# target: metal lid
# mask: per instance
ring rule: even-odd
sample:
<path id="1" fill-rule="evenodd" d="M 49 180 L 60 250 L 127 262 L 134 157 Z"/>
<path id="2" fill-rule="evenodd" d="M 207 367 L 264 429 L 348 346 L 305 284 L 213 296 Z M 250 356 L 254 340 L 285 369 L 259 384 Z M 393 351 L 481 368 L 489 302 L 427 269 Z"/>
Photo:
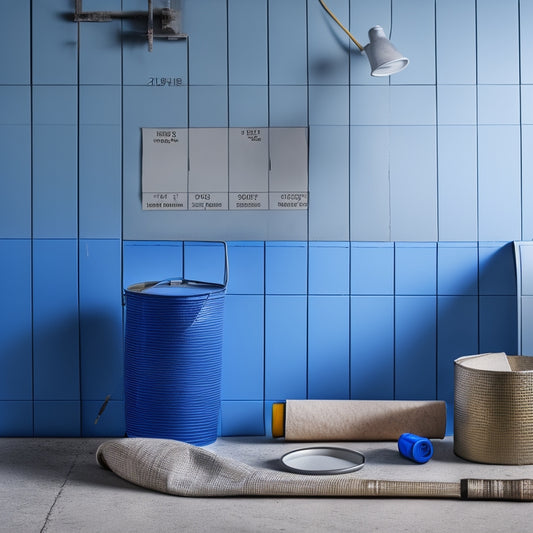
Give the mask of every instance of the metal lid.
<path id="1" fill-rule="evenodd" d="M 225 285 L 213 283 L 202 282 L 191 280 L 175 279 L 156 282 L 154 281 L 139 283 L 129 286 L 126 290 L 126 292 L 142 293 L 144 295 L 171 296 L 171 297 L 188 296 L 198 296 L 211 294 L 225 291 Z"/>
<path id="2" fill-rule="evenodd" d="M 365 456 L 361 453 L 350 449 L 331 447 L 313 447 L 309 448 L 304 448 L 292 451 L 282 456 L 281 461 L 284 468 L 292 472 L 303 474 L 342 474 L 356 471 L 362 468 L 365 462 Z"/>

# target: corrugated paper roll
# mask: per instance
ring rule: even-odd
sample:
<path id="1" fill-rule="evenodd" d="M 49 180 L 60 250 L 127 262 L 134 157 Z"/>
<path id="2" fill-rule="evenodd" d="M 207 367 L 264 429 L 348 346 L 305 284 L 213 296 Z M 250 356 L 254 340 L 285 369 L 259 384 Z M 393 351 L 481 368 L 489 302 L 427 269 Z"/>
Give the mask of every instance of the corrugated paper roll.
<path id="1" fill-rule="evenodd" d="M 354 400 L 288 400 L 283 404 L 274 404 L 272 420 L 273 437 L 283 437 L 289 441 L 379 441 L 396 440 L 404 433 L 411 433 L 428 438 L 444 438 L 446 428 L 446 405 L 444 401 Z"/>

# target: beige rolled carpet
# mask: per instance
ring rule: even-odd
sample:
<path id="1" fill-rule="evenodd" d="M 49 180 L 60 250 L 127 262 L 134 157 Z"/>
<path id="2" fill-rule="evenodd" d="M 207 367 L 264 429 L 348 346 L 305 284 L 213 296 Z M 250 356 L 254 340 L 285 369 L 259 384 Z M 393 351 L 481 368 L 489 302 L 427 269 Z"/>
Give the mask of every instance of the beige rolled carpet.
<path id="1" fill-rule="evenodd" d="M 352 400 L 286 400 L 285 405 L 283 436 L 288 441 L 375 441 L 396 440 L 404 433 L 411 433 L 428 438 L 444 438 L 446 429 L 446 405 L 444 401 Z"/>
<path id="2" fill-rule="evenodd" d="M 397 497 L 476 499 L 490 499 L 532 501 L 533 497 L 533 480 L 462 480 L 458 482 L 424 482 L 373 480 L 360 479 L 356 474 L 334 475 L 305 475 L 253 467 L 231 459 L 221 457 L 210 451 L 185 443 L 172 440 L 140 438 L 109 440 L 98 447 L 96 456 L 98 463 L 131 483 L 160 492 L 179 496 L 198 497 L 259 496 Z"/>

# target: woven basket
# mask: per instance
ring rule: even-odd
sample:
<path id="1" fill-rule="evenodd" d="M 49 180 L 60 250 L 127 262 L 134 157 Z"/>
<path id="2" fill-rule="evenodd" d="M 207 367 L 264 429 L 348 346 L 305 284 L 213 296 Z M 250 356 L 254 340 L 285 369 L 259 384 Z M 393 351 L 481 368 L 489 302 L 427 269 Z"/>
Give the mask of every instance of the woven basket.
<path id="1" fill-rule="evenodd" d="M 481 463 L 518 465 L 533 464 L 533 357 L 525 356 L 507 356 L 503 354 L 480 354 L 482 355 L 463 357 L 455 361 L 454 453 L 467 460 Z"/>

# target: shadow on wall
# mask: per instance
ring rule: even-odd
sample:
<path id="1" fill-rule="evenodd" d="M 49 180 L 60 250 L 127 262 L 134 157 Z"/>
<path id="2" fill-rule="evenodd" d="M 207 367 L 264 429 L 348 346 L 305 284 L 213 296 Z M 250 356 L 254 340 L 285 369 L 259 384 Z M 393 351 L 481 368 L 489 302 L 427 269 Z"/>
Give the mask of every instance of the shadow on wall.
<path id="1" fill-rule="evenodd" d="M 17 330 L 13 330 L 2 332 L 2 348 L 0 352 L 0 402 L 0 436 L 8 436 L 17 435 L 26 437 L 33 435 L 33 397 L 31 324 L 24 334 Z"/>
<path id="2" fill-rule="evenodd" d="M 430 244 L 421 247 L 409 246 L 406 253 L 402 245 L 396 247 L 395 294 L 378 297 L 355 297 L 352 315 L 352 399 L 445 400 L 448 405 L 448 433 L 452 432 L 454 392 L 454 360 L 459 357 L 478 353 L 503 351 L 512 355 L 517 349 L 517 325 L 516 280 L 512 243 L 438 243 L 435 251 Z M 373 302 L 374 307 L 365 304 L 364 299 Z"/>
<path id="3" fill-rule="evenodd" d="M 459 267 L 452 281 L 438 274 L 437 287 L 437 296 L 416 297 L 416 303 L 402 302 L 399 306 L 397 301 L 407 297 L 397 297 L 396 312 L 399 320 L 413 322 L 412 331 L 419 331 L 402 345 L 396 356 L 395 390 L 397 399 L 441 399 L 448 403 L 448 434 L 453 431 L 454 377 L 454 360 L 461 356 L 479 353 L 504 351 L 509 354 L 517 354 L 517 328 L 516 279 L 514 261 L 513 244 L 480 243 L 475 250 L 477 255 L 477 269 Z M 440 246 L 437 251 L 439 265 L 444 258 L 439 253 L 447 253 Z M 454 253 L 468 250 L 459 247 L 454 249 Z M 455 259 L 448 254 L 448 259 Z"/>
<path id="4" fill-rule="evenodd" d="M 0 436 L 120 436 L 124 434 L 123 395 L 123 358 L 122 325 L 115 314 L 103 310 L 82 314 L 79 322 L 77 316 L 52 317 L 36 326 L 32 337 L 31 333 L 17 331 L 3 337 L 6 341 L 1 353 L 0 394 Z M 109 400 L 96 425 L 94 424 L 99 412 L 108 396 Z"/>

